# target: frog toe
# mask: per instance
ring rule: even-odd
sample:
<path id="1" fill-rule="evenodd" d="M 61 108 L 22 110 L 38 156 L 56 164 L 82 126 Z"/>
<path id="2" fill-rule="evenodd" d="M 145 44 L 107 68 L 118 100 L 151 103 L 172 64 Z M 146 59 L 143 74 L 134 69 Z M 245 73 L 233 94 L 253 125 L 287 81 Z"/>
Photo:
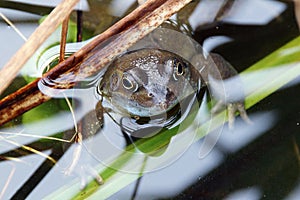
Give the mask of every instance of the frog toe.
<path id="1" fill-rule="evenodd" d="M 64 173 L 65 175 L 69 176 L 73 174 L 77 174 L 80 178 L 80 188 L 83 189 L 86 187 L 87 183 L 87 177 L 91 177 L 100 185 L 104 183 L 102 178 L 97 172 L 90 164 L 86 164 L 84 159 L 83 161 L 82 158 L 82 154 L 81 156 L 83 150 L 82 148 L 83 144 L 81 142 L 79 143 L 75 143 L 72 150 L 73 152 L 72 151 L 73 154 L 71 162 L 65 170 Z"/>
<path id="2" fill-rule="evenodd" d="M 90 176 L 100 185 L 102 185 L 104 183 L 103 179 L 97 172 L 94 168 L 89 165 L 85 165 L 81 166 L 81 173 L 80 171 L 81 179 L 81 184 L 80 188 L 83 189 L 86 187 L 87 183 L 86 177 L 89 176 Z"/>
<path id="3" fill-rule="evenodd" d="M 81 190 L 85 188 L 87 185 L 87 177 L 91 177 L 100 185 L 102 185 L 104 183 L 103 179 L 97 172 L 94 168 L 89 165 L 86 164 L 79 166 L 76 166 L 76 170 L 75 168 L 72 172 L 68 169 L 69 174 L 65 173 L 65 175 L 70 175 L 74 173 L 74 171 L 79 175 L 80 179 L 80 188 Z M 78 165 L 80 165 L 79 163 Z"/>
<path id="4" fill-rule="evenodd" d="M 238 112 L 243 120 L 247 123 L 250 124 L 252 123 L 248 116 L 246 111 L 245 108 L 244 103 L 240 102 L 234 102 L 236 103 L 231 103 L 227 104 L 228 120 L 228 125 L 230 129 L 232 129 L 234 128 L 234 124 L 236 112 Z"/>

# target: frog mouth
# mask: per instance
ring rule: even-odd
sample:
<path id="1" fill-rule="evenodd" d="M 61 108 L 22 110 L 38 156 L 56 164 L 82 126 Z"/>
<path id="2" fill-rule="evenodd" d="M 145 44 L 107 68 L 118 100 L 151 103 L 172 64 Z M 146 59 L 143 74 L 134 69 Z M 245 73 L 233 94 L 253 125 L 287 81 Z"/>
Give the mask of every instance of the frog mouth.
<path id="1" fill-rule="evenodd" d="M 174 93 L 175 92 L 173 92 L 168 89 L 167 88 L 167 93 L 165 97 L 164 101 L 160 101 L 158 104 L 158 105 L 161 109 L 166 111 L 175 106 L 176 103 L 178 103 L 178 99 Z"/>
<path id="2" fill-rule="evenodd" d="M 130 98 L 128 106 L 129 110 L 131 110 L 130 114 L 141 116 L 141 117 L 159 115 L 166 113 L 167 111 L 171 109 L 177 104 L 178 104 L 178 97 L 176 97 L 175 93 L 168 89 L 167 90 L 164 95 L 155 94 L 157 93 L 151 94 L 145 93 L 141 93 L 138 95 L 134 95 Z"/>

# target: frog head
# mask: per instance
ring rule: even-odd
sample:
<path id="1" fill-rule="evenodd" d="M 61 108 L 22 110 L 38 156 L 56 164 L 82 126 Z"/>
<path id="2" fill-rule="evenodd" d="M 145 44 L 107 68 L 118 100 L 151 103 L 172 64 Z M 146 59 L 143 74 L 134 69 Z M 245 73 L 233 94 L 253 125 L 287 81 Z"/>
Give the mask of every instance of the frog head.
<path id="1" fill-rule="evenodd" d="M 131 115 L 129 116 L 148 117 L 164 114 L 173 108 L 183 99 L 198 90 L 200 84 L 198 74 L 194 72 L 193 66 L 187 61 L 176 54 L 163 50 L 148 48 L 128 52 L 115 59 L 110 65 L 104 75 L 98 87 L 100 94 L 107 98 L 115 106 L 122 112 Z"/>

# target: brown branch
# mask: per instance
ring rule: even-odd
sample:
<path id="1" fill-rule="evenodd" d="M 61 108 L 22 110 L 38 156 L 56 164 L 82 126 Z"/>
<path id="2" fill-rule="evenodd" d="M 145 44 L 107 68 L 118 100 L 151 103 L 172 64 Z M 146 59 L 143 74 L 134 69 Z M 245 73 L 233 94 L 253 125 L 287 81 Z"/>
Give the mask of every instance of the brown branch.
<path id="1" fill-rule="evenodd" d="M 147 2 L 139 7 L 96 38 L 77 52 L 45 74 L 42 78 L 48 78 L 52 80 L 56 79 L 60 77 L 65 77 L 64 80 L 60 79 L 60 84 L 55 87 L 65 89 L 73 87 L 76 82 L 82 80 L 86 77 L 93 75 L 103 68 L 107 64 L 116 56 L 127 49 L 136 42 L 157 27 L 172 15 L 191 1 L 192 0 L 148 0 Z M 0 125 L 4 124 L 19 115 L 44 102 L 50 99 L 50 97 L 40 92 L 38 85 L 40 79 L 38 79 L 22 88 L 16 92 L 8 96 L 0 101 Z M 61 75 L 69 72 L 77 73 L 75 77 Z M 112 37 L 114 35 L 114 39 L 103 46 L 103 42 Z"/>
<path id="2" fill-rule="evenodd" d="M 63 20 L 62 24 L 61 37 L 60 47 L 59 62 L 62 62 L 65 58 L 65 52 L 67 39 L 68 29 L 69 20 L 69 16 L 68 16 Z"/>
<path id="3" fill-rule="evenodd" d="M 28 60 L 35 52 L 40 46 L 53 32 L 58 26 L 71 12 L 73 8 L 79 0 L 65 0 L 59 4 L 49 15 L 44 21 L 34 32 L 27 41 L 17 52 L 6 64 L 0 71 L 0 94 L 2 94 L 4 90 L 8 87 L 13 80 L 15 78 L 19 71 Z"/>

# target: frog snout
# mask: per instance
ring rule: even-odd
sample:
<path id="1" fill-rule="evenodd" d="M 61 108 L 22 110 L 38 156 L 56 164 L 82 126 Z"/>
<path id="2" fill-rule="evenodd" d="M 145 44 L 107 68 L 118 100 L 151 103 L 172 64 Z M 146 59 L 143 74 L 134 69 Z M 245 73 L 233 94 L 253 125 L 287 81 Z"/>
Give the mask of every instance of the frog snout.
<path id="1" fill-rule="evenodd" d="M 167 110 L 168 106 L 167 102 L 160 102 L 159 105 L 162 110 Z"/>
<path id="2" fill-rule="evenodd" d="M 159 107 L 164 110 L 167 110 L 172 103 L 175 98 L 175 96 L 174 92 L 173 92 L 168 88 L 166 88 L 164 98 L 160 99 L 159 103 Z"/>
<path id="3" fill-rule="evenodd" d="M 148 96 L 152 98 L 153 99 L 153 103 L 157 105 L 160 109 L 165 110 L 166 110 L 169 108 L 176 98 L 176 96 L 175 94 L 171 89 L 164 85 L 160 84 L 155 84 L 151 86 L 153 87 L 146 88 L 148 89 Z"/>

